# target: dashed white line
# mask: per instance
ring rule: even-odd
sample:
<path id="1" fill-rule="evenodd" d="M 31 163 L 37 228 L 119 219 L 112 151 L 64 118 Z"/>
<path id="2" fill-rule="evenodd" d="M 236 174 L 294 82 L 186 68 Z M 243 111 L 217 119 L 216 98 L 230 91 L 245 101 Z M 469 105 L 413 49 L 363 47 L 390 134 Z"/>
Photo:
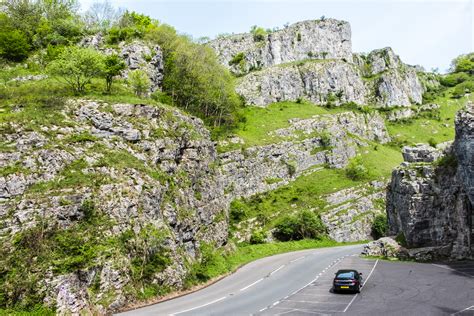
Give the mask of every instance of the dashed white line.
<path id="1" fill-rule="evenodd" d="M 284 265 L 281 266 L 275 270 L 270 273 L 269 276 L 270 276 L 277 272 L 286 266 Z"/>
<path id="2" fill-rule="evenodd" d="M 306 257 L 304 256 L 297 258 L 290 261 L 290 263 L 292 263 L 302 259 Z"/>
<path id="3" fill-rule="evenodd" d="M 220 298 L 215 300 L 202 305 L 195 307 L 182 311 L 176 313 L 170 314 L 171 316 L 174 315 L 185 313 L 190 311 L 204 307 L 218 302 L 227 298 L 226 296 Z"/>
<path id="4" fill-rule="evenodd" d="M 377 259 L 374 265 L 367 278 L 362 285 L 361 288 L 363 288 L 369 279 L 375 269 L 376 266 L 379 260 Z M 357 297 L 360 294 L 356 294 L 349 303 L 344 310 L 343 313 L 345 313 Z"/>
<path id="5" fill-rule="evenodd" d="M 264 279 L 262 278 L 245 287 L 239 290 L 239 291 L 243 291 L 262 281 Z"/>

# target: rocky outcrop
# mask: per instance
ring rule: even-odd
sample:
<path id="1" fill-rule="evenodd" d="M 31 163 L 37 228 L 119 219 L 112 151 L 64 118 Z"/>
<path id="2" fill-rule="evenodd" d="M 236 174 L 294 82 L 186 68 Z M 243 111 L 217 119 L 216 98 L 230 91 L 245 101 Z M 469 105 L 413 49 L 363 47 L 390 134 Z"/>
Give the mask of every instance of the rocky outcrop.
<path id="1" fill-rule="evenodd" d="M 367 55 L 352 54 L 350 40 L 350 28 L 347 22 L 330 19 L 322 21 L 308 21 L 297 23 L 283 30 L 266 35 L 260 42 L 251 34 L 240 34 L 213 40 L 209 44 L 216 52 L 221 63 L 230 69 L 233 73 L 244 77 L 240 79 L 236 90 L 250 105 L 265 106 L 274 102 L 306 99 L 316 104 L 324 104 L 339 105 L 343 103 L 352 102 L 362 105 L 373 104 L 379 107 L 409 106 L 413 104 L 422 104 L 422 93 L 435 85 L 435 81 L 423 85 L 418 77 L 416 68 L 404 64 L 390 47 L 376 50 Z"/>
<path id="2" fill-rule="evenodd" d="M 265 106 L 271 103 L 282 101 L 296 101 L 299 99 L 306 99 L 316 104 L 325 104 L 330 102 L 336 105 L 348 102 L 353 102 L 364 105 L 366 92 L 364 83 L 357 69 L 351 64 L 340 61 L 332 61 L 309 61 L 299 64 L 272 67 L 267 69 L 249 74 L 240 80 L 237 86 L 236 91 L 243 96 L 248 104 L 259 106 Z"/>
<path id="3" fill-rule="evenodd" d="M 408 254 L 415 258 L 432 259 L 438 257 L 465 258 L 472 255 L 473 233 L 471 223 L 473 214 L 472 201 L 473 184 L 472 179 L 473 162 L 472 149 L 474 145 L 473 133 L 474 129 L 474 115 L 472 103 L 466 109 L 458 113 L 456 120 L 456 138 L 452 147 L 448 147 L 442 154 L 431 148 L 423 146 L 404 150 L 404 157 L 409 160 L 393 171 L 391 183 L 387 195 L 387 210 L 391 234 L 404 236 L 408 248 L 421 248 L 422 255 L 418 255 L 416 250 L 411 249 Z M 431 162 L 436 159 L 435 163 Z"/>
<path id="4" fill-rule="evenodd" d="M 205 242 L 219 247 L 227 242 L 227 206 L 217 165 L 217 153 L 207 130 L 201 121 L 164 107 L 126 104 L 112 104 L 83 100 L 67 102 L 61 114 L 67 124 L 60 120 L 53 124 L 40 126 L 40 131 L 30 132 L 13 123 L 3 123 L 2 130 L 10 132 L 1 134 L 1 144 L 9 144 L 14 150 L 0 153 L 0 162 L 4 168 L 0 177 L 0 213 L 1 267 L 9 267 L 11 257 L 22 251 L 13 241 L 26 236 L 34 236 L 35 228 L 41 227 L 43 244 L 54 244 L 57 236 L 80 239 L 87 251 L 87 255 L 74 257 L 74 252 L 63 255 L 57 254 L 61 246 L 51 249 L 53 259 L 41 258 L 43 263 L 25 262 L 35 279 L 34 290 L 45 296 L 45 304 L 55 307 L 61 314 L 73 314 L 89 311 L 100 313 L 118 308 L 129 300 L 137 275 L 133 273 L 134 261 L 143 256 L 154 256 L 160 248 L 167 258 L 164 270 L 156 269 L 146 282 L 161 287 L 182 288 L 188 269 L 184 262 L 198 260 L 200 246 Z M 56 268 L 58 260 L 80 260 L 70 268 L 66 263 Z M 80 235 L 66 235 L 79 230 Z M 95 238 L 93 243 L 87 243 L 88 238 Z M 153 243 L 154 238 L 161 240 L 159 244 Z M 27 267 L 15 267 L 21 271 Z"/>
<path id="5" fill-rule="evenodd" d="M 366 141 L 388 142 L 390 139 L 381 116 L 377 114 L 358 114 L 351 112 L 346 112 L 334 115 L 321 115 L 308 119 L 301 120 L 297 119 L 290 121 L 290 127 L 277 130 L 271 133 L 286 140 L 272 145 L 252 147 L 244 150 L 236 150 L 224 153 L 219 156 L 223 175 L 223 183 L 232 198 L 246 197 L 274 189 L 288 183 L 299 175 L 316 166 L 326 164 L 334 168 L 344 168 L 352 157 L 356 155 L 357 146 L 367 146 Z"/>
<path id="6" fill-rule="evenodd" d="M 385 204 L 385 191 L 386 183 L 375 181 L 369 184 L 343 190 L 330 194 L 324 198 L 326 205 L 321 216 L 322 221 L 326 225 L 330 237 L 339 242 L 347 242 L 371 239 L 372 233 L 372 224 L 375 216 L 383 214 L 383 208 Z"/>
<path id="7" fill-rule="evenodd" d="M 372 256 L 378 256 L 388 258 L 397 258 L 402 248 L 395 240 L 389 237 L 384 237 L 377 240 L 370 242 L 366 245 L 365 245 L 361 255 Z"/>
<path id="8" fill-rule="evenodd" d="M 208 43 L 216 52 L 221 63 L 230 69 L 233 73 L 241 75 L 253 70 L 289 62 L 298 61 L 310 58 L 321 59 L 344 59 L 348 61 L 352 61 L 351 42 L 351 30 L 348 22 L 331 19 L 298 22 L 283 29 L 266 35 L 262 38 L 255 38 L 253 34 L 248 33 L 235 35 L 217 39 Z"/>

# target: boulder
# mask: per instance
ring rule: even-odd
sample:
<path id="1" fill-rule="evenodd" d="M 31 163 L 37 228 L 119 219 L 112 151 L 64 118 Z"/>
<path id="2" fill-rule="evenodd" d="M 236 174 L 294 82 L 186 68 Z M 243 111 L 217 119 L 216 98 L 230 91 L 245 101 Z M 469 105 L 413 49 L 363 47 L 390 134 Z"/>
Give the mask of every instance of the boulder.
<path id="1" fill-rule="evenodd" d="M 402 153 L 404 161 L 412 163 L 421 162 L 434 162 L 442 156 L 442 152 L 436 148 L 426 144 L 418 144 L 414 147 L 406 146 L 402 147 Z"/>
<path id="2" fill-rule="evenodd" d="M 401 247 L 395 240 L 390 237 L 383 237 L 379 239 L 371 242 L 370 242 L 364 246 L 362 253 L 363 255 L 372 256 L 380 256 L 389 258 L 393 258 L 397 257 L 397 256 L 400 251 Z"/>

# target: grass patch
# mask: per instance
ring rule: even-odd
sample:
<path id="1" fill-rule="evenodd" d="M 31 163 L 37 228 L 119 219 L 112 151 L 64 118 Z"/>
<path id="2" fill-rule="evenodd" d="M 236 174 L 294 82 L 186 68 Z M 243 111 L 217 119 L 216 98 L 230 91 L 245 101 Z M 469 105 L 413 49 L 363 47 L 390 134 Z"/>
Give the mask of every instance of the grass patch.
<path id="1" fill-rule="evenodd" d="M 236 250 L 230 254 L 221 249 L 215 250 L 209 245 L 205 245 L 201 248 L 202 262 L 192 266 L 191 271 L 186 284 L 190 286 L 203 282 L 227 273 L 232 272 L 244 265 L 255 260 L 274 255 L 294 251 L 339 246 L 365 243 L 366 241 L 362 242 L 348 243 L 339 243 L 327 238 L 320 239 L 305 239 L 297 241 L 279 242 L 265 244 L 243 245 L 238 246 Z"/>

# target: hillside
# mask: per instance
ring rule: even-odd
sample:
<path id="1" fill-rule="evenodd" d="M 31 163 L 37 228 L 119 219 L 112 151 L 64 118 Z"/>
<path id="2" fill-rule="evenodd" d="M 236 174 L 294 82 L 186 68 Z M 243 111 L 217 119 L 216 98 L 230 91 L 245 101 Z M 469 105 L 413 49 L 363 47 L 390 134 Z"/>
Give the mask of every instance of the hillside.
<path id="1" fill-rule="evenodd" d="M 295 249 L 335 245 L 339 242 L 359 242 L 386 234 L 386 188 L 392 169 L 402 162 L 401 146 L 424 142 L 434 146 L 454 139 L 454 114 L 471 99 L 473 69 L 456 69 L 444 77 L 404 64 L 389 47 L 362 54 L 352 53 L 350 23 L 331 19 L 304 21 L 272 33 L 255 27 L 251 33 L 234 35 L 199 44 L 147 16 L 127 11 L 107 27 L 88 22 L 71 6 L 50 7 L 40 0 L 31 12 L 31 19 L 20 20 L 13 1 L 0 10 L 0 54 L 1 58 L 0 117 L 0 313 L 75 314 L 104 314 L 202 284 L 258 257 Z M 461 56 L 458 62 L 473 57 Z"/>

